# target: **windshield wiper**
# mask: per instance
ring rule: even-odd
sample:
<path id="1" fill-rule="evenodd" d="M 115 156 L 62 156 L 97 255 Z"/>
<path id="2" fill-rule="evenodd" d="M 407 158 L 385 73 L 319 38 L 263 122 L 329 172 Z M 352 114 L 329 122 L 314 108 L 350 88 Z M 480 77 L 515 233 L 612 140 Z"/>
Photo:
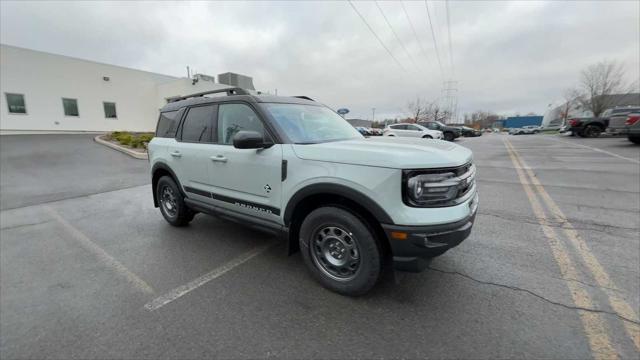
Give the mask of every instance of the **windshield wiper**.
<path id="1" fill-rule="evenodd" d="M 296 142 L 293 144 L 302 145 L 316 144 L 319 142 L 313 142 L 309 141 L 311 142 Z"/>

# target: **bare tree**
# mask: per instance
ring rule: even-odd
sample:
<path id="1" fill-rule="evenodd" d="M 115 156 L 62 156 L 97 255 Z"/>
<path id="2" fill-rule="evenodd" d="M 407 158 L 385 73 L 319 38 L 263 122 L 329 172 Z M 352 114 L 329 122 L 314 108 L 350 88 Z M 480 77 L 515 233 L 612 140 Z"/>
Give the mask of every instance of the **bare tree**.
<path id="1" fill-rule="evenodd" d="M 598 117 L 608 108 L 614 106 L 612 94 L 621 94 L 629 92 L 624 83 L 625 73 L 622 64 L 615 61 L 603 61 L 588 67 L 581 72 L 581 76 L 580 89 L 581 95 L 577 97 L 577 101 L 580 103 L 581 107 L 592 112 L 594 117 Z"/>
<path id="2" fill-rule="evenodd" d="M 409 101 L 407 104 L 407 109 L 410 115 L 411 122 L 417 122 L 425 119 L 426 113 L 427 102 L 419 97 L 416 97 L 416 101 Z"/>
<path id="3" fill-rule="evenodd" d="M 426 112 L 425 116 L 426 120 L 431 121 L 442 121 L 449 118 L 449 111 L 441 107 L 438 101 L 434 101 L 429 103 L 426 107 Z"/>
<path id="4" fill-rule="evenodd" d="M 577 109 L 577 101 L 581 96 L 578 89 L 566 89 L 563 93 L 563 98 L 564 102 L 560 108 L 560 117 L 562 120 L 562 124 L 566 124 L 572 110 Z"/>

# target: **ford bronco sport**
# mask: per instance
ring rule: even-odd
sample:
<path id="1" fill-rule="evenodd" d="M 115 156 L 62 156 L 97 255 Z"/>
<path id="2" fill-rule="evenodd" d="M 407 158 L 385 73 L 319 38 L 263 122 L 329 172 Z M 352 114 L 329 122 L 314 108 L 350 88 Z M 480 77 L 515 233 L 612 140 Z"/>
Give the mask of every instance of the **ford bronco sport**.
<path id="1" fill-rule="evenodd" d="M 289 254 L 300 250 L 310 272 L 323 286 L 345 295 L 362 295 L 375 285 L 388 258 L 397 270 L 420 271 L 427 267 L 429 259 L 457 245 L 469 235 L 475 218 L 478 203 L 472 154 L 468 149 L 445 141 L 387 137 L 365 138 L 340 116 L 325 106 L 306 97 L 285 97 L 254 95 L 239 87 L 176 98 L 161 109 L 155 137 L 148 146 L 152 177 L 153 199 L 166 221 L 175 226 L 186 226 L 197 213 L 207 213 L 281 235 L 288 240 Z M 226 93 L 226 96 L 206 97 L 214 93 Z"/>

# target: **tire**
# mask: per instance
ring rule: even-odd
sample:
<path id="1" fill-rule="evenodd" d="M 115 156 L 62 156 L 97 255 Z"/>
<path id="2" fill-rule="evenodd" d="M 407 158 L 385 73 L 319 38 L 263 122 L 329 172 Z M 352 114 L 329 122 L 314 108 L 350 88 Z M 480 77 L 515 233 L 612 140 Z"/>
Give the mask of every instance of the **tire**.
<path id="1" fill-rule="evenodd" d="M 584 137 L 591 138 L 596 138 L 600 136 L 602 132 L 602 128 L 596 125 L 587 125 L 583 131 Z"/>
<path id="2" fill-rule="evenodd" d="M 455 138 L 453 133 L 449 132 L 445 132 L 444 135 L 444 139 L 447 141 L 453 141 L 454 139 Z"/>
<path id="3" fill-rule="evenodd" d="M 640 136 L 628 136 L 628 140 L 635 144 L 639 144 L 640 146 Z"/>
<path id="4" fill-rule="evenodd" d="M 166 221 L 170 224 L 177 227 L 186 226 L 195 217 L 195 212 L 189 208 L 184 201 L 184 198 L 175 181 L 170 176 L 163 176 L 158 181 L 156 188 L 156 194 L 161 212 Z"/>
<path id="5" fill-rule="evenodd" d="M 584 130 L 585 129 L 581 130 L 575 133 L 580 137 L 584 137 L 582 138 L 586 137 L 585 132 L 584 134 Z"/>
<path id="6" fill-rule="evenodd" d="M 426 139 L 434 139 L 429 135 L 425 135 L 421 138 Z"/>
<path id="7" fill-rule="evenodd" d="M 314 278 L 324 287 L 340 294 L 350 296 L 359 296 L 368 292 L 377 282 L 381 274 L 383 259 L 381 247 L 374 233 L 363 220 L 350 212 L 340 208 L 327 206 L 319 208 L 311 212 L 304 220 L 301 226 L 299 242 L 304 261 Z"/>

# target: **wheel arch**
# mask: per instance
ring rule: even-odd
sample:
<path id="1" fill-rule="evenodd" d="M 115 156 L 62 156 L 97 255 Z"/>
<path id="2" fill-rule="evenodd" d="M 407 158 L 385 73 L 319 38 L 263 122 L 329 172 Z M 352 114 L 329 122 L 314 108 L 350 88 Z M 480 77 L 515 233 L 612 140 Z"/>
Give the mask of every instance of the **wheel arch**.
<path id="1" fill-rule="evenodd" d="M 154 206 L 158 207 L 159 205 L 156 192 L 156 187 L 159 179 L 163 176 L 170 176 L 177 184 L 182 196 L 186 197 L 179 181 L 173 170 L 166 163 L 162 162 L 158 162 L 152 166 L 152 189 Z"/>
<path id="2" fill-rule="evenodd" d="M 383 208 L 365 194 L 343 185 L 327 183 L 309 185 L 299 190 L 291 197 L 285 209 L 283 218 L 285 225 L 289 228 L 288 245 L 289 255 L 299 250 L 298 240 L 300 227 L 305 217 L 316 208 L 323 206 L 334 206 L 342 208 L 353 213 L 366 223 L 379 239 L 386 253 L 390 255 L 390 247 L 381 224 L 390 224 L 394 222 Z"/>

